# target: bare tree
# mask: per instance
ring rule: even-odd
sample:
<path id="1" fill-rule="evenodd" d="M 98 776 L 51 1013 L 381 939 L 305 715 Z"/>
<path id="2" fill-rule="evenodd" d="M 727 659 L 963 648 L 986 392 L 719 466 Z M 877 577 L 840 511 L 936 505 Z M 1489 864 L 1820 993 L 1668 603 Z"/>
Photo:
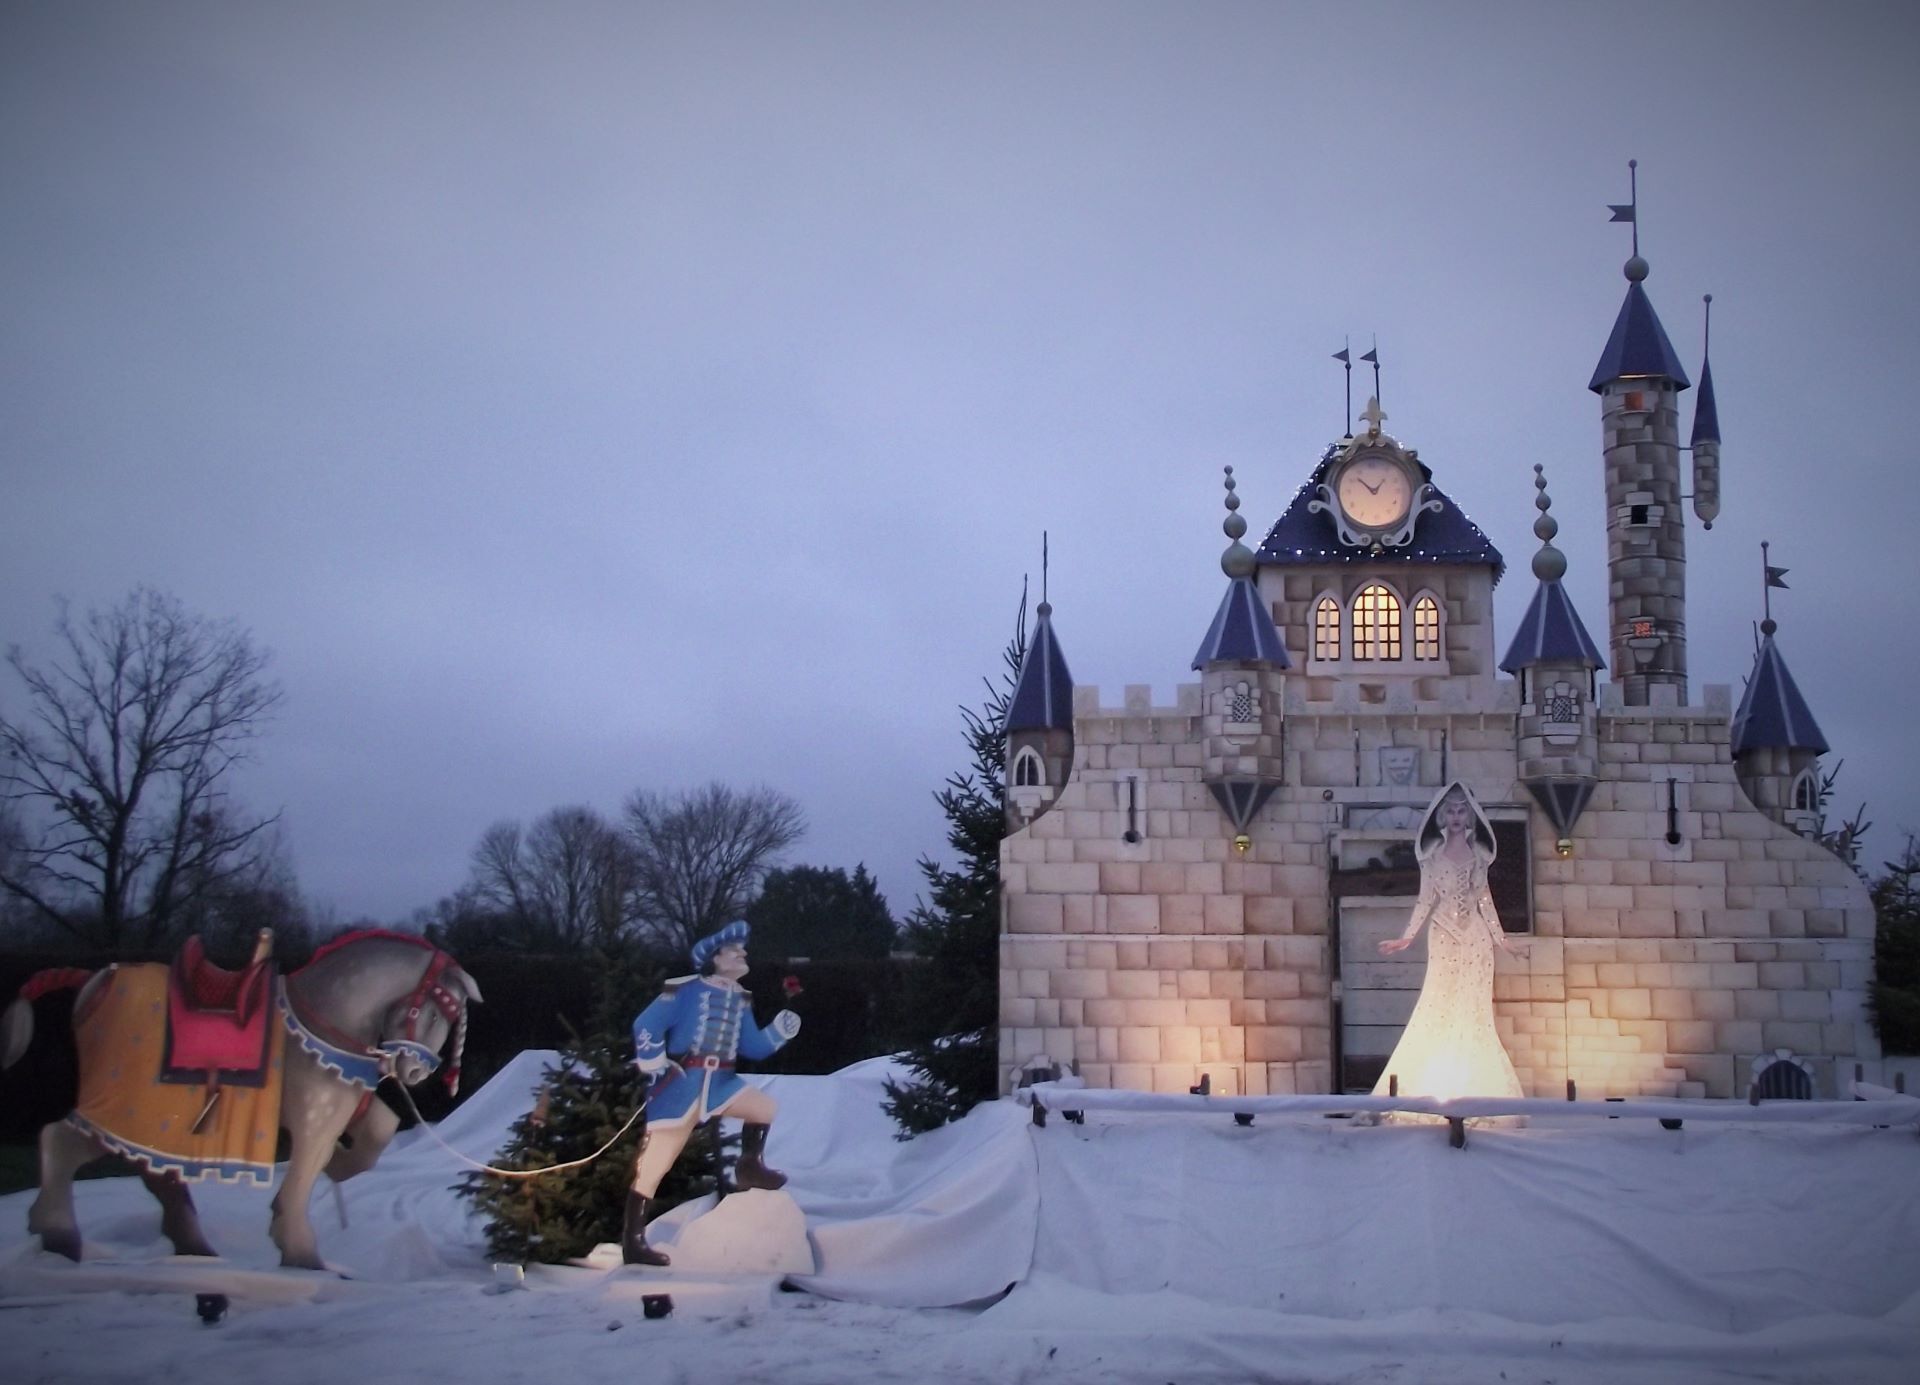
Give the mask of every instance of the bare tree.
<path id="1" fill-rule="evenodd" d="M 553 809 L 524 831 L 518 822 L 502 821 L 488 829 L 474 849 L 470 887 L 475 899 L 504 917 L 503 940 L 531 948 L 567 951 L 614 940 L 626 927 L 633 885 L 632 852 L 626 838 L 589 807 L 572 806 Z"/>
<path id="2" fill-rule="evenodd" d="M 29 663 L 16 645 L 7 658 L 26 690 L 24 713 L 0 718 L 0 798 L 17 812 L 26 840 L 0 863 L 0 888 L 73 937 L 113 948 L 156 944 L 172 935 L 184 906 L 256 867 L 262 832 L 276 820 L 243 814 L 228 797 L 227 780 L 282 694 L 263 676 L 268 658 L 238 626 L 193 615 L 167 594 L 141 587 L 112 609 L 91 612 L 77 625 L 63 608 L 55 628 L 65 648 L 59 661 L 44 668 Z"/>
<path id="3" fill-rule="evenodd" d="M 804 816 L 797 803 L 783 793 L 763 787 L 741 792 L 716 782 L 699 789 L 667 795 L 639 790 L 625 806 L 625 824 L 634 852 L 635 910 L 642 926 L 668 947 L 681 951 L 743 913 L 757 892 L 762 877 L 805 832 Z"/>

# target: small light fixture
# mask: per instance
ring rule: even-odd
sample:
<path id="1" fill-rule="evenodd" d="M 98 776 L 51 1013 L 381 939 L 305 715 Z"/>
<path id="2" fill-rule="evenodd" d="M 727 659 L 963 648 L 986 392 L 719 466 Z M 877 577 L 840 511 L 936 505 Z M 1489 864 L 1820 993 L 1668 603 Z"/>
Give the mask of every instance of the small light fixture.
<path id="1" fill-rule="evenodd" d="M 1244 855 L 1251 849 L 1251 836 L 1244 832 L 1236 835 L 1233 839 L 1233 848 L 1237 854 Z"/>
<path id="2" fill-rule="evenodd" d="M 1562 858 L 1570 858 L 1574 853 L 1574 845 L 1570 837 L 1560 837 L 1556 843 L 1556 853 Z"/>

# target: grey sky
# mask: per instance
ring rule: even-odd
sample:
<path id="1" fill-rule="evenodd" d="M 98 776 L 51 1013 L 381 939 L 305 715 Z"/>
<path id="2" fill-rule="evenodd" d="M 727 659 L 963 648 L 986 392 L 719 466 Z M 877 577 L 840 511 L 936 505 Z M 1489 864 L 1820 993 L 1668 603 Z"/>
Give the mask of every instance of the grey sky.
<path id="1" fill-rule="evenodd" d="M 1338 347 L 1379 334 L 1388 422 L 1510 559 L 1497 599 L 1503 643 L 1527 602 L 1533 463 L 1547 465 L 1575 598 L 1590 627 L 1605 624 L 1598 403 L 1584 388 L 1622 297 L 1628 228 L 1605 223 L 1639 157 L 1648 290 L 1689 370 L 1698 373 L 1701 293 L 1715 294 L 1714 366 L 1725 442 L 1722 520 L 1689 536 L 1693 683 L 1739 683 L 1751 659 L 1762 537 L 1792 574 L 1776 605 L 1782 649 L 1837 753 L 1844 807 L 1870 802 L 1876 862 L 1920 819 L 1913 695 L 1920 608 L 1908 399 L 1920 370 L 1915 12 L 1909 6 L 1153 5 L 103 5 L 8 3 L 0 15 L 0 639 L 45 652 L 55 593 L 96 606 L 145 581 L 250 627 L 273 650 L 288 699 L 243 787 L 253 804 L 282 807 L 302 886 L 340 916 L 400 917 L 456 887 L 488 822 L 716 778 L 791 792 L 813 824 L 794 860 L 872 868 L 898 910 L 920 887 L 913 858 L 945 846 L 930 792 L 962 758 L 956 704 L 977 701 L 1049 528 L 1057 631 L 1080 683 L 1175 685 L 1219 598 L 1220 466 L 1233 464 L 1257 539 L 1342 424 Z"/>

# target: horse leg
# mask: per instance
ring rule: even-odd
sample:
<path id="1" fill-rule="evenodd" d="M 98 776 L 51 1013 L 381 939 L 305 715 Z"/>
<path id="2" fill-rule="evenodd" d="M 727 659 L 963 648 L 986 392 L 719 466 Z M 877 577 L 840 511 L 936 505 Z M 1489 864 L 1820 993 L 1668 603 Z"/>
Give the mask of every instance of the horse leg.
<path id="1" fill-rule="evenodd" d="M 81 1238 L 73 1206 L 72 1186 L 76 1172 L 105 1152 L 95 1139 L 62 1120 L 43 1127 L 39 1135 L 40 1180 L 38 1193 L 27 1214 L 28 1232 L 39 1235 L 44 1249 L 78 1262 L 81 1258 Z"/>
<path id="2" fill-rule="evenodd" d="M 217 1256 L 204 1236 L 193 1200 L 184 1180 L 177 1173 L 159 1174 L 142 1170 L 141 1177 L 144 1185 L 162 1206 L 162 1230 L 172 1244 L 176 1254 L 187 1256 Z"/>
<path id="3" fill-rule="evenodd" d="M 270 1235 L 281 1251 L 283 1266 L 323 1270 L 308 1207 L 315 1180 L 328 1162 L 358 1103 L 358 1090 L 333 1079 L 309 1063 L 294 1067 L 290 1052 L 281 1115 L 290 1136 L 291 1149 L 286 1176 L 273 1202 Z"/>

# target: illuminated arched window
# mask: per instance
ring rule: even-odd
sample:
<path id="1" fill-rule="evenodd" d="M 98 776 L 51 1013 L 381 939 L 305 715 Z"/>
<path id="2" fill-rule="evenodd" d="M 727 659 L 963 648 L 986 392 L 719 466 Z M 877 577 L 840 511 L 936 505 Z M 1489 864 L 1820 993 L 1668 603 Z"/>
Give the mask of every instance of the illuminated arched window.
<path id="1" fill-rule="evenodd" d="M 1036 787 L 1045 785 L 1045 776 L 1044 767 L 1039 757 L 1031 747 L 1023 747 L 1016 757 L 1014 767 L 1014 782 L 1017 787 Z"/>
<path id="2" fill-rule="evenodd" d="M 1342 654 L 1341 612 L 1338 603 L 1330 596 L 1323 596 L 1316 605 L 1314 627 L 1314 659 L 1319 660 L 1338 660 Z"/>
<path id="3" fill-rule="evenodd" d="M 1438 660 L 1441 656 L 1440 627 L 1440 612 L 1436 600 L 1430 595 L 1423 594 L 1414 603 L 1413 612 L 1414 658 L 1418 661 Z"/>
<path id="4" fill-rule="evenodd" d="M 1353 656 L 1359 660 L 1398 661 L 1401 657 L 1401 605 L 1396 595 L 1384 585 L 1374 584 L 1362 589 L 1354 600 L 1353 625 Z"/>

